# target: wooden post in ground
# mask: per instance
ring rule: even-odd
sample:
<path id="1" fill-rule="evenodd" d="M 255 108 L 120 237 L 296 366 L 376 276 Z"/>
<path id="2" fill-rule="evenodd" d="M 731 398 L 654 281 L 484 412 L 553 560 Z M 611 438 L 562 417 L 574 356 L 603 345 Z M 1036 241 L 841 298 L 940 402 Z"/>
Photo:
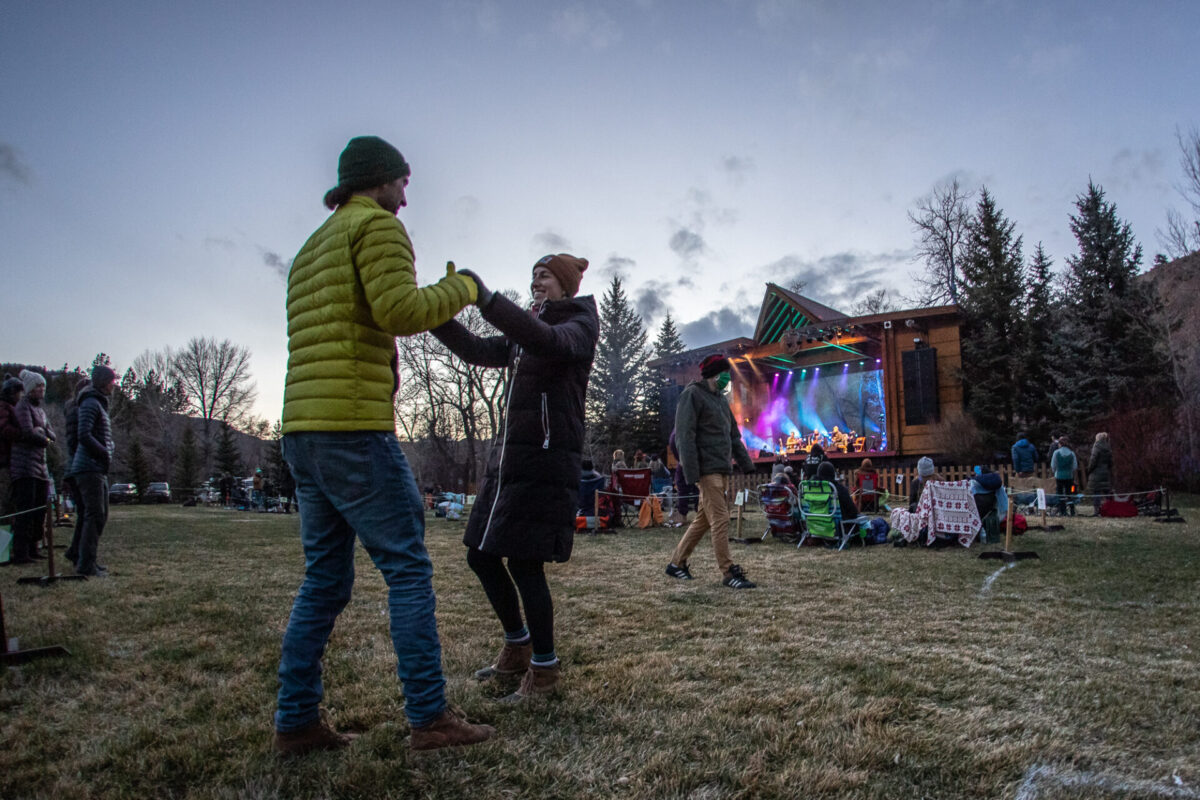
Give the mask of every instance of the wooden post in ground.
<path id="1" fill-rule="evenodd" d="M 53 507 L 51 502 L 47 502 L 43 517 L 44 531 L 47 547 L 47 575 L 36 577 L 24 577 L 18 578 L 18 584 L 36 584 L 47 586 L 59 580 L 86 580 L 86 576 L 77 574 L 63 575 L 58 574 L 55 569 L 55 557 L 53 541 Z"/>

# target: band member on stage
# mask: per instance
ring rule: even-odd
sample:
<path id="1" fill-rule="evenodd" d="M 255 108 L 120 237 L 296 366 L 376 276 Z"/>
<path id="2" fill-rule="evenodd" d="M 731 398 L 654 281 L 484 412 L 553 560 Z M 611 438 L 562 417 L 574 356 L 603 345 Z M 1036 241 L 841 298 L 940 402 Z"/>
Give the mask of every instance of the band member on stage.
<path id="1" fill-rule="evenodd" d="M 848 435 L 840 431 L 839 427 L 835 425 L 831 433 L 831 438 L 834 448 L 842 452 L 847 452 L 849 439 Z"/>
<path id="2" fill-rule="evenodd" d="M 800 449 L 801 441 L 796 435 L 796 431 L 791 431 L 786 440 L 786 452 L 795 452 Z"/>

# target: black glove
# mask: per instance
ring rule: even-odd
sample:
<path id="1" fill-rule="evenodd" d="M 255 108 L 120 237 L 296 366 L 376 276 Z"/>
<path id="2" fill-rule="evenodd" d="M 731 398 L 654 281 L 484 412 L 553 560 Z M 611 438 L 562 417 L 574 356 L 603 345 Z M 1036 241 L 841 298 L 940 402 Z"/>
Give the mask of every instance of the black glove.
<path id="1" fill-rule="evenodd" d="M 468 276 L 476 283 L 477 291 L 476 305 L 482 310 L 488 307 L 493 300 L 494 294 L 472 270 L 468 269 L 457 270 L 457 274 Z"/>

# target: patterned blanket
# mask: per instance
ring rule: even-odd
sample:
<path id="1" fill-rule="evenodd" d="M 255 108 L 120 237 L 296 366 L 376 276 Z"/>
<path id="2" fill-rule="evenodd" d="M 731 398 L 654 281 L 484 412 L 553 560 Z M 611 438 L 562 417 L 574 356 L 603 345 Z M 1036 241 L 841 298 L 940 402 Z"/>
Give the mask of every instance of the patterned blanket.
<path id="1" fill-rule="evenodd" d="M 970 547 L 981 529 L 982 523 L 970 490 L 970 480 L 947 482 L 933 482 L 926 484 L 914 513 L 901 508 L 893 509 L 891 516 L 891 525 L 908 542 L 916 542 L 922 527 L 928 527 L 929 533 L 926 544 L 932 544 L 937 535 L 954 536 L 963 547 Z"/>

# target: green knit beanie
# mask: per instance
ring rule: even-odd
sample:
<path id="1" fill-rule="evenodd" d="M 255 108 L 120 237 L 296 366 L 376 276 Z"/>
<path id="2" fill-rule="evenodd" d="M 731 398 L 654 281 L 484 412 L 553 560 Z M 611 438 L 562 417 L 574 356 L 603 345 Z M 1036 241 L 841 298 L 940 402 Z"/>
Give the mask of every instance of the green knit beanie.
<path id="1" fill-rule="evenodd" d="M 411 174 L 410 167 L 398 150 L 388 142 L 376 136 L 364 136 L 351 139 L 339 157 L 338 170 L 338 187 L 353 191 L 370 188 L 386 184 Z"/>

